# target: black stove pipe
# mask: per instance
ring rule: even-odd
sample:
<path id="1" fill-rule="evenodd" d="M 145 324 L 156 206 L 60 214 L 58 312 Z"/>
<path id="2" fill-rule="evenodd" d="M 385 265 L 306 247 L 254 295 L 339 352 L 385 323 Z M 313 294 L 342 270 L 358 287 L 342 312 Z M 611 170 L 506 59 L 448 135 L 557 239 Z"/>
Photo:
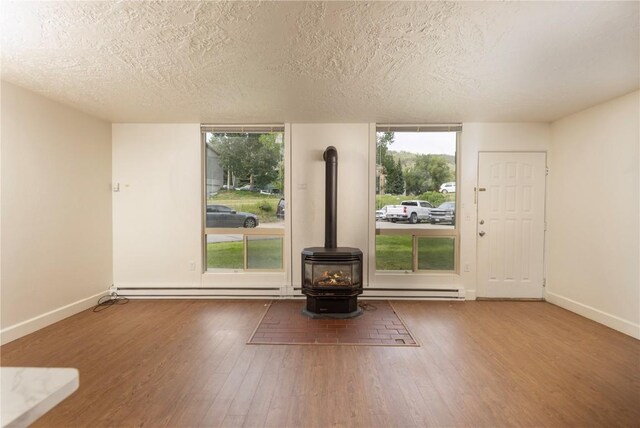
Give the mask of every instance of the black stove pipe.
<path id="1" fill-rule="evenodd" d="M 325 176 L 325 248 L 337 248 L 337 181 L 338 159 L 336 147 L 330 146 L 326 148 L 323 157 L 326 169 Z"/>

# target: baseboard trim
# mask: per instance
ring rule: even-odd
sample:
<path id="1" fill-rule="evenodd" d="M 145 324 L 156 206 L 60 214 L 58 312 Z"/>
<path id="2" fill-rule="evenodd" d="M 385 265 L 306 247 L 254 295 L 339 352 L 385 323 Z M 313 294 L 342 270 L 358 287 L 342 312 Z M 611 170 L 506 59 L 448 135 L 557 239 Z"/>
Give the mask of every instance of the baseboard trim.
<path id="1" fill-rule="evenodd" d="M 573 300 L 550 292 L 546 292 L 546 301 L 578 314 L 592 320 L 635 338 L 640 340 L 640 325 L 636 324 Z"/>
<path id="2" fill-rule="evenodd" d="M 17 339 L 83 311 L 95 305 L 98 299 L 110 293 L 106 290 L 92 296 L 85 298 L 64 306 L 0 330 L 0 346 Z"/>

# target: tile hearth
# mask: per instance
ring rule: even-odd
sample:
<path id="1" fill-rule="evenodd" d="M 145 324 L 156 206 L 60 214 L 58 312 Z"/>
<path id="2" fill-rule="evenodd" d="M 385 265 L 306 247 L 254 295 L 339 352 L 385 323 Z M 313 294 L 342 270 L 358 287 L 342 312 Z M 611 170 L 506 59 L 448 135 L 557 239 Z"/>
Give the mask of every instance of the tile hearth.
<path id="1" fill-rule="evenodd" d="M 362 301 L 363 314 L 355 318 L 347 319 L 311 319 L 305 316 L 301 312 L 305 304 L 303 301 L 272 301 L 247 344 L 303 344 L 409 346 L 419 346 L 407 328 L 388 301 Z"/>

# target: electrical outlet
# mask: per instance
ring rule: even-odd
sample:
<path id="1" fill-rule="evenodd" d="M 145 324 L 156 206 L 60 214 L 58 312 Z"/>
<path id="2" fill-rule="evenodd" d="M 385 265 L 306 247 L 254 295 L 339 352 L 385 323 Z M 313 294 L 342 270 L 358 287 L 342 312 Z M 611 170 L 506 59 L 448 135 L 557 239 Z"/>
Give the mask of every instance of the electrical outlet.
<path id="1" fill-rule="evenodd" d="M 195 271 L 196 269 L 196 265 L 195 261 L 190 261 L 189 264 L 190 271 Z"/>
<path id="2" fill-rule="evenodd" d="M 470 272 L 470 265 L 471 264 L 468 263 L 464 264 L 464 272 Z"/>

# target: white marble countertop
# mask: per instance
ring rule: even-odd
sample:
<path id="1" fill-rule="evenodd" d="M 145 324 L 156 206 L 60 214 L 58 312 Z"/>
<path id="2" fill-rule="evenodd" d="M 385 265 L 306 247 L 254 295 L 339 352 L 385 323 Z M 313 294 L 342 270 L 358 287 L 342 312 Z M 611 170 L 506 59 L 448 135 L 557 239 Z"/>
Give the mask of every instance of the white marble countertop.
<path id="1" fill-rule="evenodd" d="M 0 402 L 0 427 L 26 427 L 74 392 L 79 387 L 79 373 L 77 369 L 71 368 L 41 368 L 19 367 L 0 367 L 0 376 L 1 391 Z"/>

